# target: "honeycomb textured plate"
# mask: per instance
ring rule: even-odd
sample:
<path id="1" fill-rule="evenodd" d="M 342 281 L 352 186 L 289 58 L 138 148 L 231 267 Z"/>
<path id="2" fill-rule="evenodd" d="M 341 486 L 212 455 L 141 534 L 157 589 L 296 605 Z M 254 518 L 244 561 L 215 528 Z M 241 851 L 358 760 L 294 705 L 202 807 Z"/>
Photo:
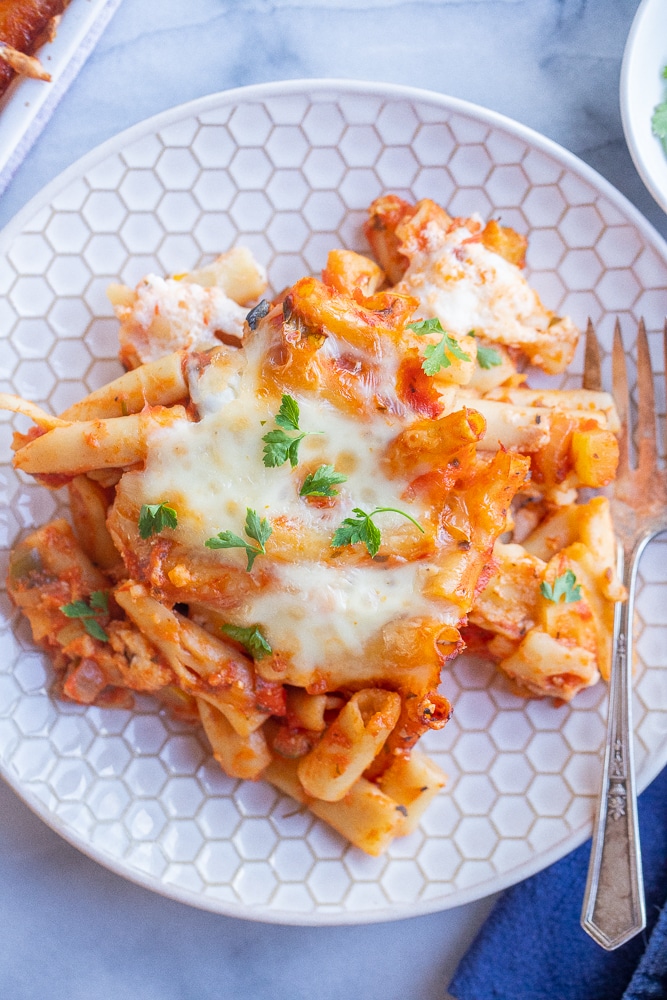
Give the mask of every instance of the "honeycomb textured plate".
<path id="1" fill-rule="evenodd" d="M 111 279 L 133 284 L 146 274 L 185 271 L 237 242 L 247 244 L 266 265 L 274 291 L 321 267 L 331 246 L 365 249 L 360 227 L 368 203 L 382 192 L 394 191 L 408 198 L 433 197 L 455 215 L 477 211 L 529 234 L 529 276 L 548 306 L 584 323 L 589 315 L 606 337 L 619 314 L 631 354 L 637 317 L 645 316 L 656 353 L 666 305 L 667 248 L 632 206 L 594 172 L 548 140 L 490 112 L 437 95 L 398 87 L 333 81 L 298 81 L 254 87 L 212 96 L 145 122 L 97 149 L 42 192 L 0 237 L 0 390 L 16 392 L 56 412 L 118 373 L 116 322 L 104 293 Z M 444 674 L 443 689 L 456 708 L 448 727 L 423 742 L 449 776 L 449 787 L 430 808 L 419 832 L 394 844 L 379 860 L 367 857 L 264 783 L 235 782 L 221 774 L 198 731 L 159 713 L 149 699 L 139 698 L 134 712 L 58 704 L 49 696 L 50 670 L 3 590 L 0 629 L 0 768 L 7 781 L 46 822 L 80 849 L 125 877 L 176 899 L 230 915 L 287 923 L 351 923 L 402 917 L 457 905 L 504 888 L 567 853 L 590 833 L 603 742 L 607 692 L 602 684 L 582 694 L 571 708 L 515 698 L 491 666 L 460 657 Z M 658 540 L 644 558 L 637 608 L 636 753 L 641 787 L 655 775 L 667 758 L 667 673 L 662 667 L 667 649 L 666 546 Z M 24 426 L 3 412 L 0 416 L 0 509 L 4 567 L 8 546 L 24 532 L 61 511 L 62 497 L 14 474 L 8 464 L 12 426 Z M 580 385 L 581 351 L 563 385 Z"/>

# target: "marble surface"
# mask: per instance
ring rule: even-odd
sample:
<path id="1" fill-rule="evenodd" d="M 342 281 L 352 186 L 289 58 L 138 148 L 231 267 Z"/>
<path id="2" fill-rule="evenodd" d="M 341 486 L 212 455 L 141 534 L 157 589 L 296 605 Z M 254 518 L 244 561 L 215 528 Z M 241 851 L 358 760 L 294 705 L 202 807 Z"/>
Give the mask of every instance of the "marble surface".
<path id="1" fill-rule="evenodd" d="M 0 226 L 4 225 L 40 188 L 81 155 L 120 130 L 170 106 L 229 87 L 277 79 L 328 77 L 380 80 L 428 88 L 480 103 L 537 129 L 580 156 L 616 186 L 667 236 L 667 219 L 642 186 L 624 142 L 618 105 L 618 83 L 623 46 L 638 3 L 634 0 L 402 0 L 187 0 L 161 0 L 160 5 L 124 0 L 110 25 L 0 201 Z M 5 786 L 0 784 L 0 917 L 4 939 L 0 954 L 0 992 L 13 1000 L 108 997 L 118 1000 L 168 1000 L 224 997 L 291 1000 L 302 997 L 429 1000 L 444 997 L 453 970 L 493 903 L 488 899 L 439 914 L 404 921 L 351 928 L 296 928 L 247 923 L 202 912 L 152 894 L 102 869 L 47 829 Z"/>

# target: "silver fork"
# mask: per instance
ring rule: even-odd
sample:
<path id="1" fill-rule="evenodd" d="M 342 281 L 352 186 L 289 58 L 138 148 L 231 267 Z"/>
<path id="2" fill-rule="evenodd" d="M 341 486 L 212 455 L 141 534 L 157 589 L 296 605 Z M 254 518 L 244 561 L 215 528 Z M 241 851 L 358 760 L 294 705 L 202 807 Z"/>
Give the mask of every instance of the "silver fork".
<path id="1" fill-rule="evenodd" d="M 627 603 L 616 605 L 610 678 L 607 735 L 601 790 L 581 919 L 582 926 L 604 949 L 613 950 L 640 932 L 646 923 L 641 858 L 637 820 L 632 721 L 632 671 L 634 594 L 639 560 L 648 542 L 667 527 L 667 492 L 666 473 L 658 469 L 653 374 L 644 322 L 640 319 L 637 336 L 637 377 L 638 403 L 635 468 L 630 462 L 631 420 L 626 358 L 618 320 L 615 327 L 612 360 L 613 393 L 621 424 L 619 469 L 610 500 L 619 547 L 619 570 L 628 593 Z M 599 349 L 593 325 L 589 322 L 586 341 L 584 387 L 601 389 Z M 667 358 L 667 322 L 664 333 L 664 350 Z"/>

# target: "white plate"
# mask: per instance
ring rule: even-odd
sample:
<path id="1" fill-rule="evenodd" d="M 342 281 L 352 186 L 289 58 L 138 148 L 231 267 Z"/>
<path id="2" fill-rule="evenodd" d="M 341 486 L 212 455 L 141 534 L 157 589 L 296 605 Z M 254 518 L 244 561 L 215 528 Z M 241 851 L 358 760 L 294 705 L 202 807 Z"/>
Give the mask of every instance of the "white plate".
<path id="1" fill-rule="evenodd" d="M 41 47 L 36 54 L 53 79 L 47 82 L 27 78 L 16 79 L 0 99 L 0 195 L 5 188 L 22 160 L 48 120 L 63 95 L 74 79 L 122 0 L 73 0 L 61 18 L 54 41 Z"/>
<path id="2" fill-rule="evenodd" d="M 667 3 L 663 0 L 643 0 L 634 18 L 625 48 L 621 72 L 620 97 L 622 120 L 627 144 L 638 172 L 649 191 L 663 210 L 667 212 L 667 155 L 659 139 L 652 133 L 651 120 L 656 105 L 667 98 L 667 80 L 662 79 L 662 71 L 667 63 Z"/>
<path id="3" fill-rule="evenodd" d="M 322 267 L 329 247 L 364 248 L 360 227 L 369 201 L 384 191 L 439 200 L 455 215 L 478 210 L 528 233 L 530 277 L 550 308 L 570 312 L 580 324 L 590 315 L 605 336 L 619 313 L 630 342 L 640 313 L 655 338 L 662 326 L 667 275 L 667 248 L 634 208 L 595 173 L 553 143 L 491 112 L 432 93 L 385 85 L 331 81 L 299 81 L 258 86 L 208 97 L 145 122 L 102 146 L 49 185 L 0 236 L 0 370 L 12 373 L 1 386 L 58 411 L 118 372 L 115 323 L 104 290 L 113 278 L 133 283 L 150 271 L 184 271 L 237 241 L 248 244 L 267 267 L 274 290 Z M 147 698 L 131 713 L 57 703 L 48 696 L 49 668 L 4 594 L 0 644 L 0 767 L 7 780 L 44 820 L 82 850 L 124 876 L 174 898 L 222 913 L 277 922 L 348 923 L 396 918 L 451 907 L 499 890 L 539 869 L 576 846 L 590 831 L 604 731 L 605 689 L 600 684 L 566 707 L 514 698 L 491 666 L 460 659 L 444 674 L 443 687 L 456 709 L 446 729 L 423 742 L 450 776 L 449 789 L 431 806 L 418 833 L 395 843 L 383 859 L 368 858 L 266 785 L 229 780 L 218 770 L 198 733 L 159 714 Z M 645 785 L 667 759 L 667 674 L 661 669 L 667 644 L 664 579 L 667 552 L 659 541 L 647 554 L 638 602 L 638 668 L 635 703 L 639 783 Z M 4 467 L 1 491 L 5 544 L 58 511 L 62 499 Z M 12 420 L 0 417 L 0 455 L 8 456 Z M 579 385 L 582 352 L 563 384 Z"/>

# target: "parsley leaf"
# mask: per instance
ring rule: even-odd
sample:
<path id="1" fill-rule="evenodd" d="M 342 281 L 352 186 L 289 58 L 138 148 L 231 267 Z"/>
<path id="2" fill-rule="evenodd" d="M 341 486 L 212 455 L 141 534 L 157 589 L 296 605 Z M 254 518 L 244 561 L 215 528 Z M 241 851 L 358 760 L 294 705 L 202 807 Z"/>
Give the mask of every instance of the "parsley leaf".
<path id="1" fill-rule="evenodd" d="M 283 430 L 273 430 L 264 435 L 262 439 L 265 443 L 263 454 L 263 462 L 266 467 L 277 467 L 289 460 L 293 468 L 298 464 L 298 447 L 301 440 L 306 436 L 303 432 L 296 438 L 288 436 Z"/>
<path id="2" fill-rule="evenodd" d="M 94 638 L 104 642 L 109 642 L 109 637 L 98 621 L 93 618 L 86 618 L 82 620 L 85 630 Z"/>
<path id="3" fill-rule="evenodd" d="M 667 152 L 667 100 L 664 100 L 655 107 L 651 120 L 653 134 L 660 139 L 666 154 Z M 661 75 L 663 79 L 667 79 L 667 64 L 663 68 Z"/>
<path id="4" fill-rule="evenodd" d="M 272 648 L 268 641 L 259 629 L 257 625 L 246 627 L 237 626 L 229 624 L 221 625 L 221 631 L 244 646 L 253 659 L 258 660 L 272 653 Z"/>
<path id="5" fill-rule="evenodd" d="M 417 321 L 407 324 L 407 328 L 412 330 L 419 336 L 421 336 L 432 333 L 445 333 L 438 318 L 429 318 L 431 319 Z"/>
<path id="6" fill-rule="evenodd" d="M 654 134 L 661 139 L 663 145 L 667 150 L 667 101 L 663 101 L 655 107 L 651 120 L 652 130 Z"/>
<path id="7" fill-rule="evenodd" d="M 432 318 L 407 324 L 407 328 L 411 329 L 419 336 L 436 333 L 442 334 L 441 340 L 437 343 L 427 345 L 424 350 L 424 360 L 421 367 L 427 375 L 435 375 L 443 368 L 451 367 L 451 356 L 463 361 L 471 361 L 470 356 L 463 351 L 455 338 L 443 329 L 438 318 Z"/>
<path id="8" fill-rule="evenodd" d="M 338 490 L 334 489 L 335 485 L 340 484 L 347 481 L 347 476 L 336 471 L 332 465 L 323 464 L 313 473 L 307 475 L 300 490 L 300 496 L 333 497 L 338 495 Z"/>
<path id="9" fill-rule="evenodd" d="M 104 591 L 96 591 L 90 594 L 89 603 L 84 600 L 78 600 L 59 607 L 60 611 L 68 618 L 77 619 L 81 621 L 86 632 L 94 638 L 105 642 L 109 641 L 109 637 L 97 620 L 98 615 L 108 614 L 108 597 Z"/>
<path id="10" fill-rule="evenodd" d="M 93 610 L 102 614 L 108 614 L 108 596 L 106 592 L 102 591 L 96 591 L 90 594 L 90 606 Z"/>
<path id="11" fill-rule="evenodd" d="M 289 435 L 285 431 L 300 431 L 299 422 L 300 413 L 297 401 L 291 395 L 283 394 L 281 400 L 281 406 L 274 420 L 281 429 L 269 431 L 262 439 L 265 443 L 263 454 L 263 462 L 266 467 L 277 467 L 289 461 L 293 469 L 298 463 L 298 454 L 300 442 L 308 433 L 303 431 L 296 437 Z"/>
<path id="12" fill-rule="evenodd" d="M 354 508 L 352 513 L 357 516 L 345 518 L 336 531 L 332 539 L 331 546 L 336 548 L 359 543 L 363 543 L 372 557 L 376 556 L 381 543 L 381 533 L 371 518 L 382 512 L 394 512 L 408 519 L 424 534 L 424 529 L 417 521 L 408 514 L 398 509 L 381 507 L 373 510 L 370 514 L 359 508 Z"/>
<path id="13" fill-rule="evenodd" d="M 300 430 L 299 425 L 300 412 L 298 404 L 294 398 L 287 394 L 283 394 L 281 400 L 281 405 L 278 413 L 275 418 L 275 421 L 278 425 L 286 430 Z"/>
<path id="14" fill-rule="evenodd" d="M 540 589 L 543 596 L 547 599 L 555 603 L 571 603 L 581 600 L 581 586 L 576 583 L 576 576 L 572 570 L 568 569 L 565 573 L 555 578 L 553 587 L 546 582 L 542 582 Z"/>
<path id="15" fill-rule="evenodd" d="M 502 365 L 502 358 L 499 352 L 492 348 L 481 345 L 478 345 L 477 352 L 477 359 L 481 368 L 486 370 Z"/>
<path id="16" fill-rule="evenodd" d="M 178 516 L 176 510 L 167 503 L 163 502 L 156 504 L 143 504 L 140 511 L 138 525 L 141 538 L 146 539 L 160 532 L 166 528 L 175 529 L 178 523 Z"/>
<path id="17" fill-rule="evenodd" d="M 502 365 L 502 357 L 498 351 L 492 348 L 479 344 L 477 346 L 477 360 L 481 369 L 489 370 L 490 368 Z M 475 338 L 476 336 L 475 331 L 470 331 L 467 336 Z"/>
<path id="18" fill-rule="evenodd" d="M 269 524 L 267 518 L 260 518 L 254 510 L 247 508 L 246 514 L 245 531 L 248 536 L 258 542 L 262 552 L 264 552 L 264 545 L 272 533 L 272 529 Z"/>
<path id="19" fill-rule="evenodd" d="M 251 571 L 257 556 L 266 553 L 265 544 L 273 531 L 266 518 L 259 518 L 256 511 L 246 508 L 245 531 L 249 538 L 257 542 L 257 546 L 251 545 L 241 537 L 230 531 L 219 532 L 217 536 L 210 538 L 204 543 L 206 547 L 213 549 L 244 548 L 247 556 L 247 572 Z"/>

